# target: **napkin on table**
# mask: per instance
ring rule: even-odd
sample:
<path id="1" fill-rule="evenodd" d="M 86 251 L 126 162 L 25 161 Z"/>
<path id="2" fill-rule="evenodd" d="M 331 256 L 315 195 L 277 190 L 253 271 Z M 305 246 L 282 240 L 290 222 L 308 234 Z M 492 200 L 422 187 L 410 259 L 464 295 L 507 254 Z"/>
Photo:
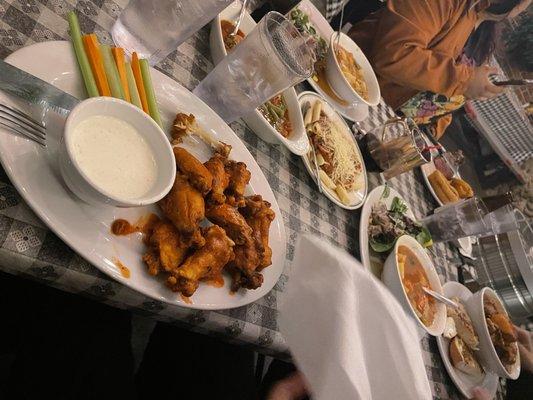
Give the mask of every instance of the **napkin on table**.
<path id="1" fill-rule="evenodd" d="M 414 321 L 407 316 L 401 306 L 384 285 L 347 253 L 318 238 L 306 235 L 300 237 L 280 308 L 280 329 L 291 351 L 297 366 L 306 378 L 314 400 L 373 399 L 418 400 L 433 398 L 423 360 L 419 339 Z"/>

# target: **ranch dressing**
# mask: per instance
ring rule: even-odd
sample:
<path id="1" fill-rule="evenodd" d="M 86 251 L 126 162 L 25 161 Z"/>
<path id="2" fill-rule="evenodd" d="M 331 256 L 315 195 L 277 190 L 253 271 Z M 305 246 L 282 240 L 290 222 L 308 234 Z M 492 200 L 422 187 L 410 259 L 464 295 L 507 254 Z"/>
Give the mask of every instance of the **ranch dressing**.
<path id="1" fill-rule="evenodd" d="M 157 168 L 153 151 L 136 129 L 126 121 L 110 116 L 92 116 L 81 122 L 76 126 L 72 135 L 72 145 L 73 157 L 77 162 L 79 167 L 93 184 L 113 197 L 124 199 L 135 199 L 143 196 L 148 193 L 155 183 L 157 175 Z"/>

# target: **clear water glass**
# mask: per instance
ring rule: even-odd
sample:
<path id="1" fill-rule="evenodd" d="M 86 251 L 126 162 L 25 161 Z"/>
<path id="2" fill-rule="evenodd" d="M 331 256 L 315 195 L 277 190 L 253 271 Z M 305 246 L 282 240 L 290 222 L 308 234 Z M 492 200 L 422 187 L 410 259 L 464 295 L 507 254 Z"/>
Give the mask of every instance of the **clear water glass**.
<path id="1" fill-rule="evenodd" d="M 124 48 L 128 55 L 136 51 L 140 58 L 148 58 L 151 65 L 155 64 L 164 58 L 195 32 L 201 28 L 234 1 L 231 0 L 131 0 L 112 27 L 111 34 L 116 45 Z"/>
<path id="2" fill-rule="evenodd" d="M 228 123 L 233 121 L 251 112 L 278 93 L 302 81 L 312 74 L 314 62 L 314 50 L 288 19 L 276 12 L 268 12 L 257 25 L 209 74 L 194 90 L 194 94 L 204 101 Z"/>
<path id="3" fill-rule="evenodd" d="M 491 230 L 490 221 L 486 218 L 488 211 L 482 200 L 476 197 L 464 200 L 435 209 L 434 213 L 421 220 L 420 223 L 428 229 L 432 236 L 434 242 L 445 242 L 471 236 L 478 236 Z"/>

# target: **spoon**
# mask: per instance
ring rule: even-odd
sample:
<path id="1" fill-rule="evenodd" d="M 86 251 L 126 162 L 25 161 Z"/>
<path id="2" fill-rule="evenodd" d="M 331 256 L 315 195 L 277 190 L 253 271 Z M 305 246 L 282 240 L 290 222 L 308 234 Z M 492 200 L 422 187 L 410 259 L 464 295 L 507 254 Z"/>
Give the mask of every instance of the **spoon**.
<path id="1" fill-rule="evenodd" d="M 234 30 L 230 34 L 230 36 L 234 36 L 237 35 L 238 31 L 246 10 L 246 6 L 248 2 L 248 0 L 244 0 L 242 3 L 242 6 L 239 15 L 238 19 L 236 22 Z"/>
<path id="2" fill-rule="evenodd" d="M 454 308 L 458 308 L 459 306 L 457 303 L 438 293 L 428 288 L 424 287 L 422 287 L 425 293 L 426 293 L 434 298 L 438 301 L 450 306 Z"/>

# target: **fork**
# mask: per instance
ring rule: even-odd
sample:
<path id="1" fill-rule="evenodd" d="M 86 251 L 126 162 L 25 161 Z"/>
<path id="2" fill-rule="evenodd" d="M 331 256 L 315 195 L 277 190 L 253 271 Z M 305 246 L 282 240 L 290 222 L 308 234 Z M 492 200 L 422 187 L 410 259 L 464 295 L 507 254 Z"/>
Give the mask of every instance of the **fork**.
<path id="1" fill-rule="evenodd" d="M 28 115 L 21 111 L 1 103 L 0 104 L 0 126 L 4 126 L 12 131 L 22 135 L 46 148 L 46 128 L 42 122 L 38 122 Z"/>

